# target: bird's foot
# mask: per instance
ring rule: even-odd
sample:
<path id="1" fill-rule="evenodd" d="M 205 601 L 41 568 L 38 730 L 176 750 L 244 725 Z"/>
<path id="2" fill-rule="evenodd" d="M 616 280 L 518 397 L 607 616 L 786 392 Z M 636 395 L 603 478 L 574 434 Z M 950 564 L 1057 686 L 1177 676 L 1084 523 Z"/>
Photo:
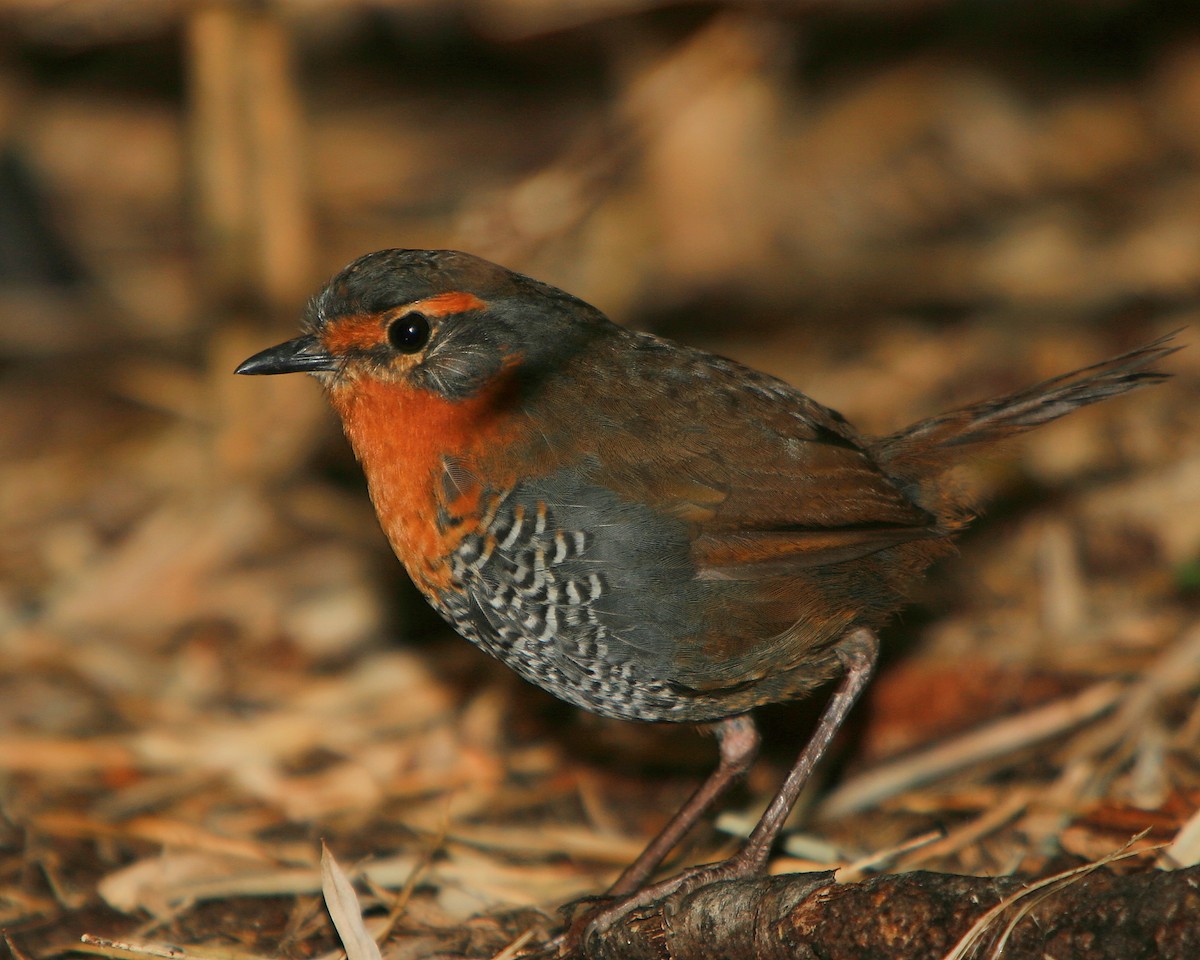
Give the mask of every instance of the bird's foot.
<path id="1" fill-rule="evenodd" d="M 672 877 L 644 887 L 625 896 L 614 898 L 591 898 L 576 901 L 567 908 L 572 914 L 566 932 L 553 942 L 560 960 L 587 956 L 585 952 L 632 914 L 645 910 L 669 898 L 678 898 L 712 883 L 754 875 L 762 871 L 764 865 L 738 853 L 727 859 L 687 869 Z"/>

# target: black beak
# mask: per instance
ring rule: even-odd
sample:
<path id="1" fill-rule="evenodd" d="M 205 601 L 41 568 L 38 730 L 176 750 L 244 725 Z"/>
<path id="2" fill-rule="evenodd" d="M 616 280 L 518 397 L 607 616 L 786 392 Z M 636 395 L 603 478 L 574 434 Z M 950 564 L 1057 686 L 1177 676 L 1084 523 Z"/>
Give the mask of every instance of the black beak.
<path id="1" fill-rule="evenodd" d="M 315 336 L 305 335 L 285 342 L 257 353 L 241 363 L 235 370 L 235 374 L 254 375 L 279 374 L 297 372 L 328 371 L 336 368 L 336 359 L 321 348 Z"/>

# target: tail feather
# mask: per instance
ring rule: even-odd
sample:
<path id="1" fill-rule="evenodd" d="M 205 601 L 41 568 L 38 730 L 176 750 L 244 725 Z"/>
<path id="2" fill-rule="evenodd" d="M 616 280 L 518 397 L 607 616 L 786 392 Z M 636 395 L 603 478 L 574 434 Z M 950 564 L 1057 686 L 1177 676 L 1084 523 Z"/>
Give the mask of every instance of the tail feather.
<path id="1" fill-rule="evenodd" d="M 1144 369 L 1183 348 L 1171 343 L 1180 331 L 1176 330 L 1150 343 L 1121 355 L 1045 381 L 1007 396 L 978 403 L 920 421 L 894 434 L 879 440 L 877 448 L 885 462 L 898 467 L 906 462 L 933 461 L 943 467 L 951 467 L 958 459 L 950 452 L 955 448 L 993 441 L 1031 429 L 1061 417 L 1081 407 L 1168 379 L 1171 374 Z"/>
<path id="2" fill-rule="evenodd" d="M 1128 353 L 1045 381 L 1002 398 L 977 403 L 918 422 L 894 434 L 874 441 L 873 451 L 889 474 L 908 489 L 915 502 L 938 517 L 941 529 L 948 533 L 960 528 L 972 518 L 969 495 L 938 478 L 961 461 L 971 446 L 995 441 L 1032 429 L 1084 406 L 1168 379 L 1169 374 L 1146 368 L 1182 348 L 1172 344 L 1176 331 Z"/>

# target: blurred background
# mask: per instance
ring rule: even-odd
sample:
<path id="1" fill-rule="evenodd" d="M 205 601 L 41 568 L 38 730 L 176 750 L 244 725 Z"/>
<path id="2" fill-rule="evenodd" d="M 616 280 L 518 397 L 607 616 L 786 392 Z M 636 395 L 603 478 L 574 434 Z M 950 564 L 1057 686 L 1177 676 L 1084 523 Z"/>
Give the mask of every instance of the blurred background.
<path id="1" fill-rule="evenodd" d="M 368 875 L 359 889 L 389 956 L 490 956 L 519 936 L 539 936 L 559 902 L 602 889 L 712 764 L 714 745 L 694 732 L 605 723 L 554 703 L 448 633 L 413 593 L 376 527 L 357 468 L 311 380 L 231 377 L 238 360 L 293 333 L 306 298 L 352 257 L 387 246 L 463 248 L 565 288 L 625 323 L 715 350 L 784 377 L 871 433 L 1027 384 L 1183 328 L 1170 384 L 1084 412 L 980 461 L 962 480 L 978 491 L 983 517 L 888 634 L 885 669 L 776 868 L 841 867 L 846 880 L 880 868 L 1035 874 L 1107 854 L 1150 827 L 1128 869 L 1173 867 L 1200 858 L 1185 828 L 1200 802 L 1200 628 L 1200 15 L 1186 4 L 1137 0 L 699 3 L 638 0 L 213 0 L 0 0 L 0 922 L 16 955 L 54 954 L 87 933 L 262 955 L 317 955 L 335 944 L 319 899 L 318 838 Z M 709 858 L 752 820 L 800 744 L 815 706 L 766 710 L 768 755 L 720 821 L 685 853 Z"/>

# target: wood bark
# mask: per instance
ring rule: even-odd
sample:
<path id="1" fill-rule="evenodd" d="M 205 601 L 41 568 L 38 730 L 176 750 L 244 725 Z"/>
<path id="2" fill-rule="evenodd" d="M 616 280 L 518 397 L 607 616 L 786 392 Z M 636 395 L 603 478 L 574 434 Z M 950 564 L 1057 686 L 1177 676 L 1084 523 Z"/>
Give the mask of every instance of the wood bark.
<path id="1" fill-rule="evenodd" d="M 828 872 L 721 882 L 660 902 L 628 916 L 605 934 L 585 944 L 585 960 L 867 960 L 943 960 L 988 912 L 1008 899 L 1010 903 L 991 917 L 972 948 L 960 957 L 1018 960 L 1190 960 L 1200 957 L 1200 866 L 1186 869 L 1122 875 L 1102 868 L 1038 889 L 1014 878 L 982 878 L 921 872 L 883 876 L 852 884 L 836 884 Z"/>

